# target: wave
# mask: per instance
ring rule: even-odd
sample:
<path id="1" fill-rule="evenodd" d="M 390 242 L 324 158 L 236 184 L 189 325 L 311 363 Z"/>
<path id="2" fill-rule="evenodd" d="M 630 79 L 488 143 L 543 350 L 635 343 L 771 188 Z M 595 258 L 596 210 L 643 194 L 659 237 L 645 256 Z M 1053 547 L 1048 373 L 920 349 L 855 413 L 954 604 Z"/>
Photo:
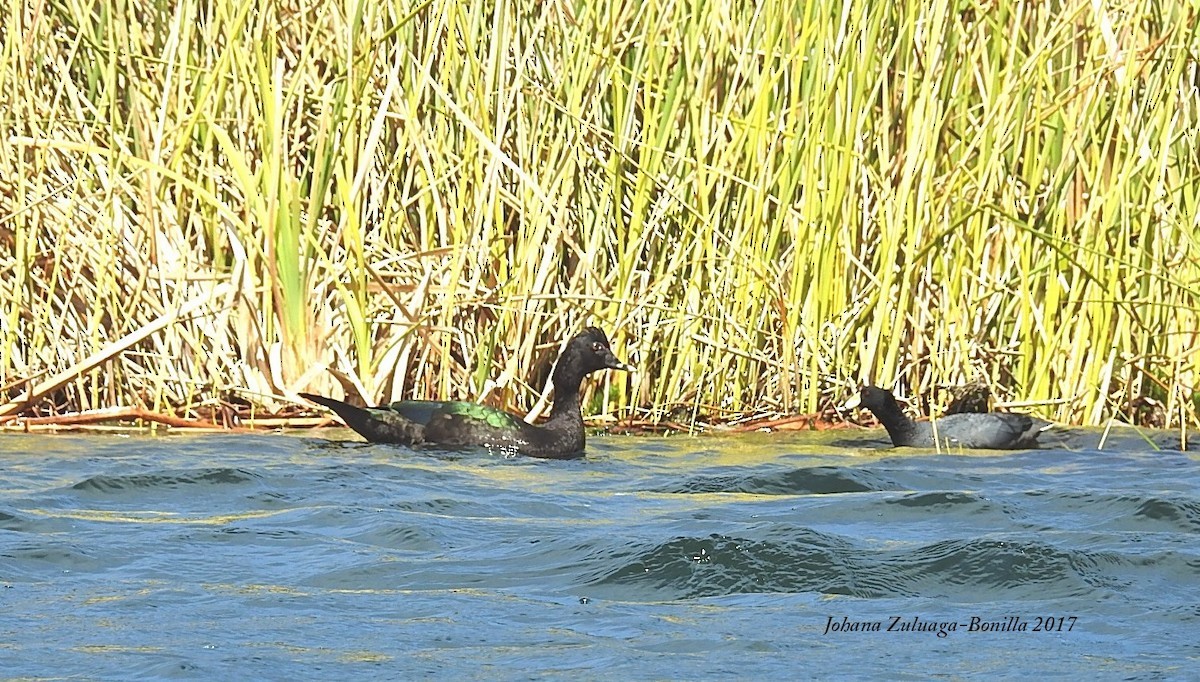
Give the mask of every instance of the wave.
<path id="1" fill-rule="evenodd" d="M 903 489 L 899 484 L 870 470 L 845 467 L 820 466 L 799 468 L 762 474 L 749 471 L 726 474 L 709 474 L 689 477 L 675 483 L 659 487 L 653 492 L 674 493 L 743 493 L 767 495 L 789 495 L 855 493 Z"/>
<path id="2" fill-rule="evenodd" d="M 168 490 L 192 486 L 210 486 L 239 485 L 260 480 L 260 475 L 239 468 L 205 468 L 196 470 L 124 475 L 99 475 L 90 477 L 71 486 L 73 490 L 103 493 L 118 493 L 132 491 Z"/>

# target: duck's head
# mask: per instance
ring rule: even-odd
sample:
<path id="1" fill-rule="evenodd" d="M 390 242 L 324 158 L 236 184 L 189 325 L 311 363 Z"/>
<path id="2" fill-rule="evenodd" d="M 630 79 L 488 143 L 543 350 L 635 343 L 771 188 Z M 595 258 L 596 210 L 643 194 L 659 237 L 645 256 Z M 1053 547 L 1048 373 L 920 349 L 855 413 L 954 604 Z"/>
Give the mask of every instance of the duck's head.
<path id="1" fill-rule="evenodd" d="M 569 340 L 560 357 L 554 373 L 556 383 L 571 377 L 578 377 L 604 369 L 611 369 L 627 371 L 633 371 L 635 367 L 618 359 L 612 351 L 608 338 L 600 328 L 588 327 Z"/>

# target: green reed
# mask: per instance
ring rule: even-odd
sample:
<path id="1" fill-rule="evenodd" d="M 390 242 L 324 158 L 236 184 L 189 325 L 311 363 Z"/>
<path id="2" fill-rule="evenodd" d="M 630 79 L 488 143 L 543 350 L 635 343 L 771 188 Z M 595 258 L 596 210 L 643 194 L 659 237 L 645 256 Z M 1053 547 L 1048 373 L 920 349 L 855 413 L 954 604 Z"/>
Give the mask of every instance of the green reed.
<path id="1" fill-rule="evenodd" d="M 549 370 L 560 340 L 589 322 L 607 328 L 619 353 L 638 356 L 639 373 L 604 375 L 588 398 L 587 410 L 693 422 L 828 409 L 866 379 L 936 402 L 938 385 L 986 378 L 1002 399 L 1037 402 L 1042 416 L 1087 424 L 1138 417 L 1140 401 L 1156 399 L 1170 425 L 1197 425 L 1200 315 L 1198 24 L 1188 3 L 858 3 L 843 7 L 785 2 L 452 3 L 102 2 L 13 7 L 0 57 L 4 144 L 0 146 L 1 385 L 15 413 L 27 399 L 69 410 L 129 403 L 193 413 L 236 398 L 270 413 L 302 390 L 357 393 L 369 401 L 416 397 L 470 397 L 537 414 L 546 408 Z"/>

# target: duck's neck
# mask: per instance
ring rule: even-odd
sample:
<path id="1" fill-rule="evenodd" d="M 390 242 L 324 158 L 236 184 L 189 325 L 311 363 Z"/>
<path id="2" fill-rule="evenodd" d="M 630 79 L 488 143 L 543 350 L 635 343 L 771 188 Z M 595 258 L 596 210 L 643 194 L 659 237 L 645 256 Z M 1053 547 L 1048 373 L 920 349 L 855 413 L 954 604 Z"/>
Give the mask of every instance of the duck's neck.
<path id="1" fill-rule="evenodd" d="M 580 407 L 578 391 L 560 393 L 556 390 L 551 410 L 546 424 L 547 428 L 552 425 L 560 427 L 566 425 L 578 424 L 582 426 L 583 422 Z"/>
<path id="2" fill-rule="evenodd" d="M 560 373 L 556 371 L 553 381 L 554 389 L 554 396 L 552 406 L 546 426 L 560 428 L 577 425 L 581 428 L 583 423 L 580 407 L 580 399 L 579 390 L 584 376 L 569 372 Z"/>

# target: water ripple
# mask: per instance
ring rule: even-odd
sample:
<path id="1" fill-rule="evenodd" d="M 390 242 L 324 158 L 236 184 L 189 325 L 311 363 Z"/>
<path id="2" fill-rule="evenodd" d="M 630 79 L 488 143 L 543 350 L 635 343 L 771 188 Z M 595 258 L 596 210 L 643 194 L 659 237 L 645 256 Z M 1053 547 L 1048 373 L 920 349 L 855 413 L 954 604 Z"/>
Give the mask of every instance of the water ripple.
<path id="1" fill-rule="evenodd" d="M 683 493 L 744 493 L 766 495 L 788 495 L 852 493 L 900 489 L 897 484 L 880 476 L 871 470 L 828 466 L 822 467 L 807 467 L 764 474 L 751 471 L 716 475 L 697 475 L 656 489 L 660 492 Z"/>
<path id="2" fill-rule="evenodd" d="M 201 486 L 217 487 L 242 484 L 257 481 L 260 477 L 251 472 L 240 469 L 228 468 L 207 468 L 185 471 L 124 475 L 98 475 L 90 477 L 72 486 L 74 490 L 107 494 L 122 495 L 130 491 L 152 491 L 165 489 L 174 490 L 182 487 Z"/>

